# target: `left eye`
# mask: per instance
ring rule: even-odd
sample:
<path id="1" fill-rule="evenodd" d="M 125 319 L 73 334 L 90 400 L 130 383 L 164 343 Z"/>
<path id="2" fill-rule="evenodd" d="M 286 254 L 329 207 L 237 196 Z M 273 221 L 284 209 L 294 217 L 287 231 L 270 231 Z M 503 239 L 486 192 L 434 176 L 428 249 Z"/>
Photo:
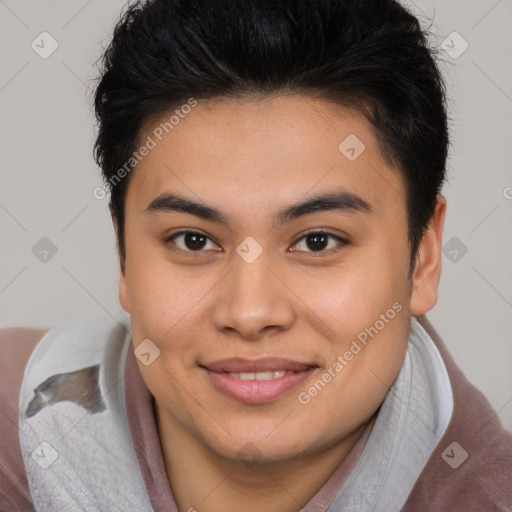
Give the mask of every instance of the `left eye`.
<path id="1" fill-rule="evenodd" d="M 340 249 L 336 246 L 342 245 L 341 246 L 347 245 L 347 241 L 336 235 L 320 231 L 310 232 L 299 239 L 299 241 L 294 244 L 294 247 L 300 246 L 302 243 L 302 247 L 306 247 L 306 252 L 324 252 L 330 252 L 334 249 L 333 253 Z M 296 250 L 305 250 L 303 249 L 293 249 Z"/>

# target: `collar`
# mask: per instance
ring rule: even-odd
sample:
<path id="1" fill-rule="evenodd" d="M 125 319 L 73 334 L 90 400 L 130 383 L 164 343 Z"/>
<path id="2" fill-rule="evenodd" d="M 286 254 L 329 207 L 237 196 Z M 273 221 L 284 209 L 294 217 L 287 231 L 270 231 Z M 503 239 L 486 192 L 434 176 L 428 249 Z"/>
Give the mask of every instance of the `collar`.
<path id="1" fill-rule="evenodd" d="M 381 406 L 377 419 L 359 460 L 340 491 L 327 510 L 331 512 L 343 511 L 358 512 L 400 510 L 434 449 L 446 430 L 451 418 L 453 409 L 453 394 L 445 364 L 434 342 L 415 316 L 412 316 L 407 349 L 400 371 Z"/>

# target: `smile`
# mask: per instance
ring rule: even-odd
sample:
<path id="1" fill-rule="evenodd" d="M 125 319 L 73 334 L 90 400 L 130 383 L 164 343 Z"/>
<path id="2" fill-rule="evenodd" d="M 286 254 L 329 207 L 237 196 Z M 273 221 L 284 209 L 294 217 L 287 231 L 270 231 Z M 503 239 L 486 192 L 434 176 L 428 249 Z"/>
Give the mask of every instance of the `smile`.
<path id="1" fill-rule="evenodd" d="M 243 381 L 256 380 L 263 381 L 275 379 L 288 375 L 295 373 L 296 372 L 291 371 L 277 370 L 279 371 L 253 372 L 247 372 L 241 373 L 231 372 L 227 373 L 232 377 Z"/>
<path id="2" fill-rule="evenodd" d="M 260 404 L 273 401 L 292 391 L 310 377 L 312 373 L 319 369 L 318 367 L 311 367 L 306 370 L 294 371 L 286 371 L 282 370 L 258 372 L 245 372 L 241 373 L 231 372 L 218 372 L 210 370 L 206 368 L 201 369 L 208 377 L 208 381 L 217 391 L 238 401 L 248 404 Z"/>

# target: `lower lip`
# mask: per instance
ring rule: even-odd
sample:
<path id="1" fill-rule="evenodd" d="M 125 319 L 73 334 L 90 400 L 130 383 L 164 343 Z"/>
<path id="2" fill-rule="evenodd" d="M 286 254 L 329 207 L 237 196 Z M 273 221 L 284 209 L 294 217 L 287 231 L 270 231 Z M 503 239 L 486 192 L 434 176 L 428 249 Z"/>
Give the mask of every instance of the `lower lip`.
<path id="1" fill-rule="evenodd" d="M 251 404 L 257 404 L 271 401 L 283 395 L 306 380 L 316 369 L 313 367 L 307 370 L 290 374 L 277 378 L 263 381 L 253 380 L 246 381 L 235 378 L 226 373 L 215 372 L 204 368 L 202 368 L 208 375 L 211 381 L 218 390 L 240 401 Z"/>

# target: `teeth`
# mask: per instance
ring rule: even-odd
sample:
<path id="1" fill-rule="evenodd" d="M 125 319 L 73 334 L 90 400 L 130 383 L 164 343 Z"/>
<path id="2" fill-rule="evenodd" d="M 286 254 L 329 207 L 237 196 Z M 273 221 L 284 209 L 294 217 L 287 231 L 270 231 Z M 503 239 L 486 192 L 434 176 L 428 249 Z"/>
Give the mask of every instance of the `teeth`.
<path id="1" fill-rule="evenodd" d="M 237 379 L 246 381 L 249 380 L 270 380 L 282 377 L 285 375 L 296 373 L 292 371 L 269 371 L 267 372 L 246 372 L 242 373 L 228 372 L 228 375 Z"/>

